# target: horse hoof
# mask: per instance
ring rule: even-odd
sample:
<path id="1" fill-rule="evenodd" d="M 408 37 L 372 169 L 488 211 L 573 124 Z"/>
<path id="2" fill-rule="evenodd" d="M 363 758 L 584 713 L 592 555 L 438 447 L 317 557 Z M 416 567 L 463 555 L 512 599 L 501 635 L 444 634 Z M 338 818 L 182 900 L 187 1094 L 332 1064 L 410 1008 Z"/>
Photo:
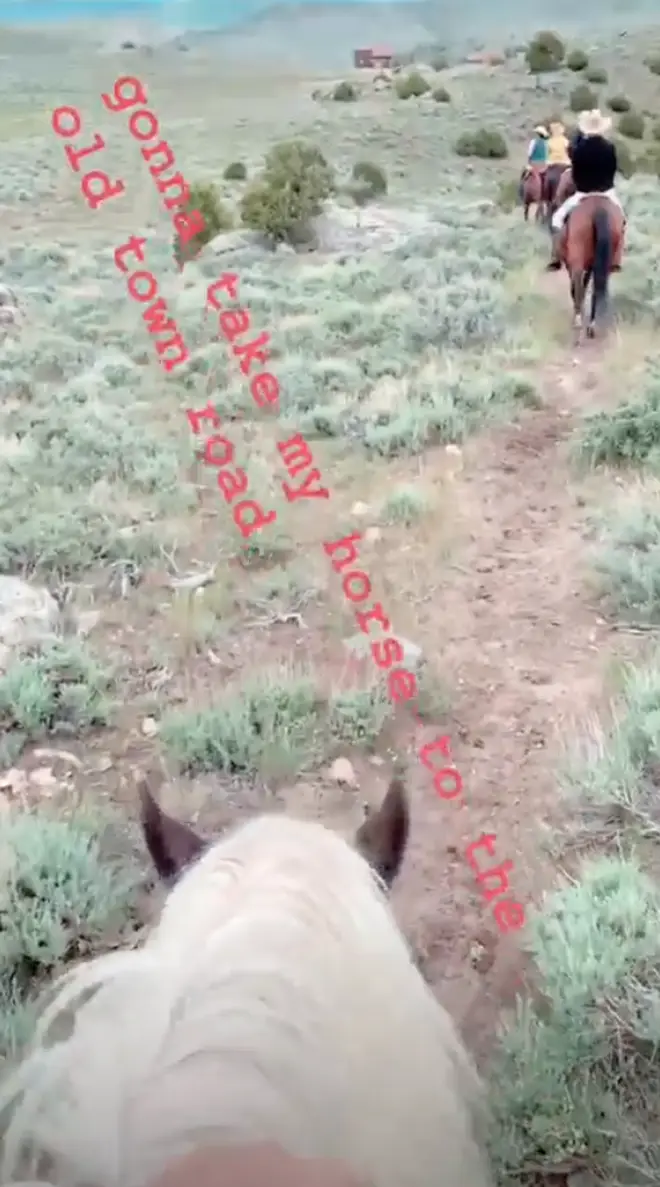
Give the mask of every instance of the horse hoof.
<path id="1" fill-rule="evenodd" d="M 587 338 L 594 340 L 596 336 L 596 328 L 594 324 L 589 324 L 586 330 L 586 334 Z"/>

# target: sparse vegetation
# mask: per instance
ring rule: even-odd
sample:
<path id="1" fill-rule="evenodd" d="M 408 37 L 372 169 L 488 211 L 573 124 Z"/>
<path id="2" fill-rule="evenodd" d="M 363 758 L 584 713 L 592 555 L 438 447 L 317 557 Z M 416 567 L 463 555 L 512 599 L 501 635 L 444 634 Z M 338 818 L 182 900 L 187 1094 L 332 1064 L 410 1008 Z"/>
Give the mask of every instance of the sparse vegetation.
<path id="1" fill-rule="evenodd" d="M 332 93 L 333 100 L 337 102 L 353 102 L 357 100 L 358 96 L 357 88 L 347 81 L 342 81 L 336 85 Z"/>
<path id="2" fill-rule="evenodd" d="M 383 689 L 378 688 L 339 690 L 326 702 L 312 676 L 289 669 L 264 674 L 231 691 L 209 709 L 170 714 L 163 723 L 163 740 L 183 769 L 193 773 L 206 770 L 216 770 L 230 774 L 291 776 L 327 757 L 337 742 L 363 742 L 370 745 L 375 742 L 391 710 Z"/>
<path id="3" fill-rule="evenodd" d="M 484 159 L 505 159 L 508 155 L 508 147 L 502 135 L 498 131 L 482 128 L 472 133 L 465 133 L 456 141 L 455 148 L 457 155 L 465 157 L 478 157 Z"/>
<path id="4" fill-rule="evenodd" d="M 0 722 L 5 744 L 37 739 L 52 731 L 69 729 L 78 732 L 107 722 L 109 709 L 107 694 L 109 690 L 108 676 L 83 647 L 73 642 L 52 642 L 34 655 L 16 661 L 8 666 L 4 674 L 0 676 Z M 16 745 L 12 743 L 12 750 L 16 753 Z"/>
<path id="5" fill-rule="evenodd" d="M 622 114 L 618 122 L 617 128 L 619 133 L 629 139 L 634 139 L 639 140 L 643 139 L 645 128 L 645 120 L 641 113 L 633 111 L 629 111 Z"/>
<path id="6" fill-rule="evenodd" d="M 652 73 L 656 75 L 660 75 L 660 54 L 656 54 L 648 58 L 646 63 L 649 69 Z"/>
<path id="7" fill-rule="evenodd" d="M 88 54 L 70 48 L 63 93 L 62 61 L 6 49 L 0 129 L 0 197 L 4 212 L 0 270 L 0 570 L 58 607 L 56 626 L 5 613 L 0 581 L 0 825 L 14 862 L 0 896 L 0 1052 L 13 1054 L 32 1028 L 34 994 L 69 962 L 123 943 L 144 920 L 132 855 L 142 849 L 125 810 L 137 762 L 173 765 L 172 814 L 200 815 L 200 831 L 273 805 L 274 795 L 292 812 L 300 798 L 333 826 L 381 795 L 392 765 L 411 750 L 411 715 L 405 703 L 394 710 L 366 637 L 321 544 L 359 531 L 359 561 L 370 574 L 371 598 L 405 634 L 406 661 L 418 674 L 417 712 L 435 733 L 464 738 L 473 791 L 459 813 L 434 801 L 426 816 L 422 774 L 412 776 L 428 903 L 453 901 L 462 872 L 443 857 L 481 829 L 494 749 L 499 769 L 517 771 L 515 796 L 496 795 L 497 862 L 512 859 L 511 890 L 526 905 L 533 995 L 522 988 L 513 1016 L 490 1007 L 505 1030 L 491 1067 L 497 1187 L 527 1187 L 584 1169 L 612 1187 L 660 1180 L 655 1101 L 660 917 L 657 875 L 660 660 L 650 647 L 660 622 L 660 401 L 654 345 L 660 318 L 658 83 L 632 18 L 626 38 L 608 41 L 597 28 L 567 54 L 558 35 L 539 33 L 530 45 L 474 46 L 484 57 L 440 79 L 447 62 L 436 40 L 400 57 L 400 72 L 368 72 L 336 85 L 327 71 L 225 78 L 209 48 L 183 76 L 155 50 L 148 71 L 162 130 L 183 172 L 197 177 L 189 205 L 210 214 L 203 238 L 177 249 L 183 276 L 171 262 L 176 185 L 153 184 L 130 136 L 113 135 L 106 168 L 126 181 L 126 199 L 88 212 L 56 139 L 43 140 L 43 110 L 71 101 L 92 112 Z M 612 282 L 617 331 L 603 347 L 572 349 L 567 285 L 538 283 L 548 251 L 547 237 L 522 224 L 517 180 L 531 125 L 604 103 L 642 131 L 617 130 L 621 196 L 630 217 L 623 271 Z M 127 278 L 140 267 L 152 272 L 163 298 L 163 332 L 150 331 L 144 307 L 127 297 Z M 124 277 L 114 255 L 132 227 L 147 242 Z M 254 375 L 263 369 L 280 385 L 278 409 L 257 406 Z M 175 326 L 189 356 L 168 373 L 160 350 Z M 337 784 L 330 762 L 339 756 L 353 762 L 360 790 Z M 329 489 L 330 498 L 293 496 L 305 482 Z M 120 805 L 112 827 L 95 812 L 100 802 Z M 619 657 L 638 650 L 645 665 L 622 672 Z M 249 534 L 250 508 L 276 518 Z M 567 715 L 589 722 L 576 743 Z M 594 716 L 604 668 L 603 719 Z M 243 506 L 244 540 L 231 518 Z M 556 781 L 567 802 L 550 803 Z"/>
<path id="8" fill-rule="evenodd" d="M 34 999 L 48 979 L 61 972 L 66 964 L 104 949 L 110 933 L 119 939 L 129 926 L 136 904 L 137 870 L 109 859 L 101 850 L 98 835 L 102 821 L 81 812 L 66 820 L 42 810 L 34 813 L 15 811 L 3 815 L 3 876 L 0 892 L 0 1055 L 9 1057 L 22 1047 L 32 1035 Z"/>
<path id="9" fill-rule="evenodd" d="M 395 85 L 395 90 L 398 97 L 403 100 L 420 97 L 428 93 L 431 89 L 431 85 L 419 71 L 413 70 L 406 75 L 398 78 Z"/>
<path id="10" fill-rule="evenodd" d="M 224 179 L 228 181 L 243 181 L 247 179 L 247 168 L 243 162 L 239 161 L 229 163 L 225 169 L 223 175 Z"/>
<path id="11" fill-rule="evenodd" d="M 214 186 L 210 184 L 194 183 L 190 188 L 190 194 L 186 209 L 190 211 L 199 211 L 204 221 L 204 229 L 184 242 L 177 234 L 174 243 L 174 255 L 176 262 L 182 265 L 197 256 L 205 245 L 219 234 L 232 229 L 234 222 L 232 214 L 220 199 Z"/>
<path id="12" fill-rule="evenodd" d="M 569 98 L 569 102 L 570 110 L 575 113 L 596 108 L 598 101 L 597 94 L 586 84 L 580 84 L 571 91 Z"/>
<path id="13" fill-rule="evenodd" d="M 617 94 L 607 98 L 607 105 L 612 112 L 619 114 L 630 112 L 632 106 L 631 102 L 625 95 Z"/>
<path id="14" fill-rule="evenodd" d="M 586 70 L 589 65 L 589 59 L 587 54 L 581 49 L 575 49 L 570 51 L 566 59 L 566 65 L 568 69 L 576 73 Z"/>
<path id="15" fill-rule="evenodd" d="M 247 189 L 241 201 L 241 217 L 245 226 L 263 233 L 276 242 L 307 234 L 310 220 L 321 212 L 324 202 L 329 198 L 335 187 L 334 173 L 319 148 L 296 140 L 279 144 L 268 154 L 263 172 Z"/>
<path id="16" fill-rule="evenodd" d="M 636 162 L 632 155 L 630 148 L 625 141 L 615 137 L 613 140 L 616 150 L 619 173 L 625 178 L 631 178 L 636 170 Z"/>
<path id="17" fill-rule="evenodd" d="M 560 68 L 565 56 L 565 47 L 563 41 L 555 34 L 548 31 L 537 33 L 527 47 L 525 53 L 525 58 L 531 74 L 540 74 L 555 71 Z"/>
<path id="18" fill-rule="evenodd" d="M 369 194 L 373 198 L 379 197 L 387 193 L 388 186 L 386 174 L 380 166 L 368 161 L 359 161 L 354 166 L 352 172 L 353 182 L 363 187 Z"/>

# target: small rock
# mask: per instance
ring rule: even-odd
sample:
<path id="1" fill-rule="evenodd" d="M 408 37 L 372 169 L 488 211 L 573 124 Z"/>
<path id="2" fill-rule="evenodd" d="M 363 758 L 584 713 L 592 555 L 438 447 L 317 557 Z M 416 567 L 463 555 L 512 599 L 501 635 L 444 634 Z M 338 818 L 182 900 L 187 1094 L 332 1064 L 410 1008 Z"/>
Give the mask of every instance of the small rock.
<path id="1" fill-rule="evenodd" d="M 354 768 L 348 759 L 340 757 L 332 763 L 329 774 L 338 783 L 353 788 L 357 788 L 358 782 Z"/>
<path id="2" fill-rule="evenodd" d="M 365 541 L 372 543 L 377 541 L 382 538 L 382 533 L 380 528 L 376 526 L 371 526 L 366 529 L 364 536 Z"/>
<path id="3" fill-rule="evenodd" d="M 421 648 L 415 643 L 400 636 L 397 636 L 398 640 L 404 651 L 404 658 L 405 666 L 410 670 L 415 670 L 421 663 L 423 659 L 423 653 Z"/>
<path id="4" fill-rule="evenodd" d="M 13 767 L 0 774 L 0 792 L 4 793 L 4 796 L 10 799 L 16 796 L 19 796 L 26 791 L 28 779 L 25 773 L 22 769 Z"/>
<path id="5" fill-rule="evenodd" d="M 41 767 L 32 770 L 29 776 L 30 782 L 44 790 L 57 785 L 57 779 L 54 774 L 52 768 L 48 767 Z"/>
<path id="6" fill-rule="evenodd" d="M 159 723 L 152 717 L 146 717 L 141 724 L 141 730 L 144 735 L 148 737 L 155 736 L 159 731 Z"/>
<path id="7" fill-rule="evenodd" d="M 351 514 L 358 516 L 363 516 L 369 513 L 369 505 L 363 502 L 358 501 L 352 506 L 351 510 Z"/>
<path id="8" fill-rule="evenodd" d="M 11 661 L 15 654 L 24 648 L 52 639 L 56 634 L 60 619 L 60 612 L 57 603 L 46 589 L 31 585 L 19 578 L 10 576 L 0 576 L 0 673 Z"/>
<path id="9" fill-rule="evenodd" d="M 78 635 L 82 637 L 87 637 L 96 626 L 100 620 L 100 612 L 96 610 L 80 611 L 76 616 L 76 627 Z"/>

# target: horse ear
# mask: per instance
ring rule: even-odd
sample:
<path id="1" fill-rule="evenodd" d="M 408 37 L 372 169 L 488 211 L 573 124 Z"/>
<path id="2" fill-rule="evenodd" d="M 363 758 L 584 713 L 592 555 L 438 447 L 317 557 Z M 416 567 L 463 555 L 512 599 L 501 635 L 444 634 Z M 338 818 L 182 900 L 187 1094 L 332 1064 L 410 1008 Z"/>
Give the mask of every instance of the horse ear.
<path id="1" fill-rule="evenodd" d="M 141 823 L 146 845 L 159 877 L 166 883 L 172 883 L 182 871 L 197 860 L 206 848 L 206 843 L 190 827 L 175 820 L 163 811 L 152 794 L 146 778 L 141 778 L 138 784 L 141 810 Z"/>
<path id="2" fill-rule="evenodd" d="M 410 824 L 408 801 L 403 781 L 399 778 L 393 778 L 379 810 L 369 815 L 356 833 L 355 846 L 389 888 L 393 883 L 400 869 L 407 844 Z"/>

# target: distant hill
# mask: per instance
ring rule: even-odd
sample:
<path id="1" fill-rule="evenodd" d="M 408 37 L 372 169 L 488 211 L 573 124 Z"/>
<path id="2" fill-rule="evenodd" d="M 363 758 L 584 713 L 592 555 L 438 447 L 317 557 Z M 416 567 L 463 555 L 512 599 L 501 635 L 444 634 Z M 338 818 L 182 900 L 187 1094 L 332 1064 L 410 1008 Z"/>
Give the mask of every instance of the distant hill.
<path id="1" fill-rule="evenodd" d="M 283 65 L 307 64 L 314 69 L 336 71 L 346 68 L 355 47 L 377 43 L 390 45 L 403 53 L 422 43 L 434 42 L 459 49 L 490 43 L 502 44 L 509 39 L 521 40 L 539 28 L 549 27 L 585 35 L 623 29 L 632 31 L 635 26 L 650 24 L 657 15 L 657 0 L 584 0 L 577 6 L 574 0 L 558 0 L 549 7 L 547 0 L 501 0 L 496 4 L 485 5 L 482 0 L 375 0 L 305 0 L 301 3 L 275 4 L 245 20 L 231 30 L 218 31 L 223 54 L 280 60 Z"/>

